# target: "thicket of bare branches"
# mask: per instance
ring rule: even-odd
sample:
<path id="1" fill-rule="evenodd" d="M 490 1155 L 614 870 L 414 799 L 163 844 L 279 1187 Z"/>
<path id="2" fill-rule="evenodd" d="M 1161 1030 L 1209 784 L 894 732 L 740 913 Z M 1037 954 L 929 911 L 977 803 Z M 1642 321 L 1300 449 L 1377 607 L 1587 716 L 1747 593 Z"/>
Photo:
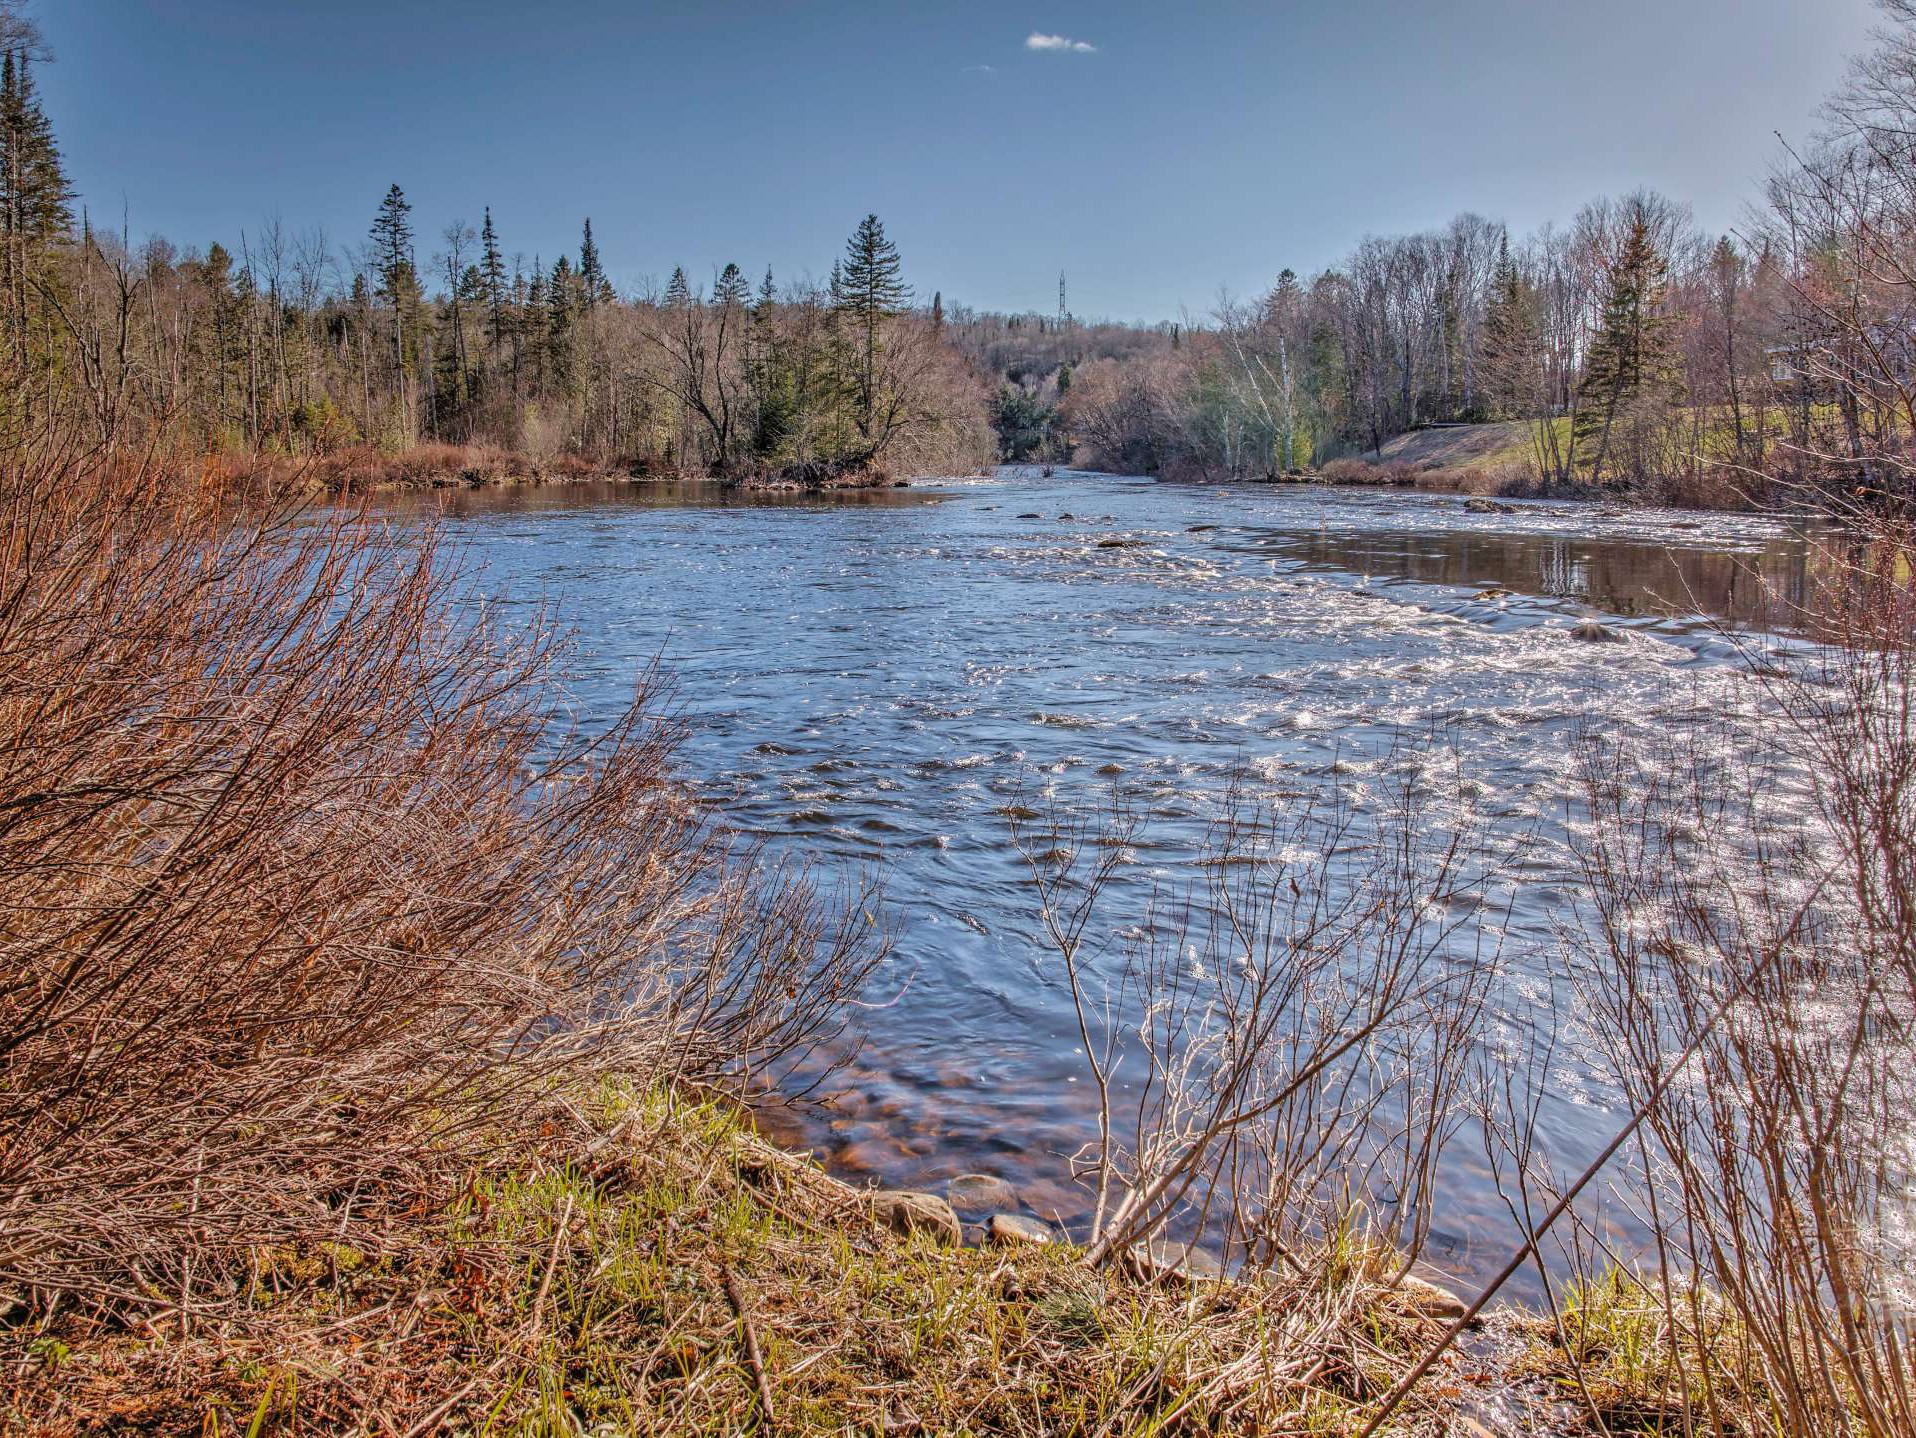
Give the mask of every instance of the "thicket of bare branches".
<path id="1" fill-rule="evenodd" d="M 1253 1267 L 1272 1268 L 1349 1224 L 1401 1250 L 1406 1271 L 1426 1239 L 1443 1151 L 1464 1120 L 1462 1098 L 1489 989 L 1498 971 L 1494 926 L 1485 923 L 1499 880 L 1493 848 L 1468 814 L 1441 820 L 1426 802 L 1424 760 L 1413 758 L 1374 813 L 1358 812 L 1343 797 L 1266 812 L 1234 791 L 1205 845 L 1205 883 L 1152 908 L 1136 944 L 1113 946 L 1099 904 L 1138 827 L 1125 813 L 1029 854 L 1043 918 L 1075 1005 L 1088 1069 L 1099 1094 L 1099 1138 L 1085 1159 L 1099 1193 L 1087 1258 L 1093 1262 L 1169 1232 L 1212 1237 Z"/>
<path id="2" fill-rule="evenodd" d="M 1916 802 L 1915 598 L 1906 571 L 1909 536 L 1880 527 L 1876 545 L 1830 558 L 1852 580 L 1848 615 L 1819 615 L 1831 645 L 1766 684 L 1775 715 L 1755 756 L 1740 756 L 1712 737 L 1640 751 L 1591 745 L 1585 759 L 1592 823 L 1583 854 L 1596 942 L 1577 984 L 1613 1077 L 1648 1136 L 1625 1190 L 1656 1243 L 1655 1270 L 1644 1291 L 1664 1310 L 1666 1404 L 1692 1424 L 1791 1434 L 1899 1435 L 1916 1429 L 1916 1359 L 1911 1343 L 1908 1113 L 1916 1100 L 1908 1049 L 1916 1033 Z"/>
<path id="3" fill-rule="evenodd" d="M 485 1147 L 537 1144 L 569 1127 L 566 1079 L 613 1071 L 647 1082 L 734 1076 L 791 1058 L 834 1029 L 876 954 L 854 895 L 834 902 L 805 879 L 734 852 L 671 774 L 672 727 L 652 714 L 649 685 L 606 734 L 556 733 L 564 638 L 546 623 L 508 625 L 476 603 L 428 528 L 392 529 L 367 512 L 226 511 L 193 480 L 35 435 L 0 456 L 0 1285 L 187 1310 L 234 1294 L 253 1244 L 324 1236 L 379 1247 L 378 1214 L 430 1190 Z"/>
<path id="4" fill-rule="evenodd" d="M 1584 756 L 1592 823 L 1583 858 L 1598 938 L 1580 982 L 1614 1075 L 1647 1133 L 1630 1191 L 1656 1242 L 1657 1271 L 1643 1290 L 1661 1311 L 1664 1400 L 1686 1426 L 1791 1434 L 1891 1435 L 1916 1431 L 1916 1356 L 1913 1352 L 1910 1113 L 1916 1093 L 1909 1056 L 1916 1028 L 1916 540 L 1908 519 L 1912 401 L 1907 314 L 1912 287 L 1916 5 L 1885 0 L 1889 24 L 1832 105 L 1824 147 L 1780 177 L 1771 192 L 1779 239 L 1800 262 L 1793 285 L 1812 381 L 1836 401 L 1791 432 L 1792 464 L 1846 522 L 1842 533 L 1815 541 L 1823 603 L 1798 621 L 1817 646 L 1760 665 L 1764 705 L 1754 744 L 1667 743 L 1646 753 L 1591 747 Z"/>

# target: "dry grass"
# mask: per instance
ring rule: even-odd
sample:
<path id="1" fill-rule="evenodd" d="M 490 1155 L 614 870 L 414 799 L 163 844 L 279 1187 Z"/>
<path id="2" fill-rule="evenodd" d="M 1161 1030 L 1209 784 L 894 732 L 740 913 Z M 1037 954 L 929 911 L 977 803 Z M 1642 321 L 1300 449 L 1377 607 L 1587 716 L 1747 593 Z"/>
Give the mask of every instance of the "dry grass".
<path id="1" fill-rule="evenodd" d="M 1385 1256 L 1349 1248 L 1317 1254 L 1281 1284 L 1160 1285 L 1087 1269 L 1074 1249 L 953 1250 L 880 1232 L 857 1194 L 767 1148 L 723 1108 L 606 1086 L 585 1104 L 591 1122 L 532 1164 L 476 1172 L 450 1204 L 398 1217 L 386 1255 L 327 1242 L 256 1247 L 248 1300 L 219 1327 L 166 1341 L 76 1312 L 8 1341 L 4 1422 L 53 1436 L 86 1432 L 412 1433 L 445 1430 L 527 1435 L 774 1432 L 1035 1433 L 1275 1432 L 1336 1434 L 1401 1367 L 1430 1329 L 1381 1283 Z M 1401 1430 L 1438 1431 L 1430 1409 Z"/>
<path id="2" fill-rule="evenodd" d="M 310 456 L 261 454 L 208 456 L 201 464 L 207 483 L 284 494 L 317 490 L 345 494 L 404 488 L 422 488 L 526 482 L 561 482 L 628 474 L 629 468 L 568 453 L 542 458 L 495 446 L 423 443 L 395 452 L 371 446 L 352 446 Z"/>

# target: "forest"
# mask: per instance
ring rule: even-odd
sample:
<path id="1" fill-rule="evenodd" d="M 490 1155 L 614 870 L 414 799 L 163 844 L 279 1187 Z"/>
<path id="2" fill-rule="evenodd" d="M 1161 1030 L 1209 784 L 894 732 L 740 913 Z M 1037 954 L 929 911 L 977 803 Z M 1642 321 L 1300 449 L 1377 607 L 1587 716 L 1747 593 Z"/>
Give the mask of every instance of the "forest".
<path id="1" fill-rule="evenodd" d="M 955 328 L 968 353 L 1002 379 L 995 405 L 1003 456 L 1199 478 L 1272 477 L 1337 463 L 1352 478 L 1406 479 L 1379 462 L 1391 437 L 1428 427 L 1505 422 L 1508 435 L 1474 486 L 1509 493 L 1609 493 L 1706 508 L 1814 500 L 1830 486 L 1908 494 L 1894 459 L 1909 437 L 1907 276 L 1875 221 L 1886 203 L 1910 218 L 1877 112 L 1907 85 L 1883 64 L 1881 85 L 1834 102 L 1825 143 L 1775 174 L 1759 221 L 1740 234 L 1707 235 L 1681 204 L 1648 190 L 1589 203 L 1568 222 L 1515 238 L 1502 223 L 1465 213 L 1437 232 L 1366 239 L 1340 263 L 1307 280 L 1286 268 L 1266 294 L 1241 300 L 1225 295 L 1204 318 L 1147 329 L 1078 324 L 1069 318 L 964 316 Z"/>
<path id="2" fill-rule="evenodd" d="M 1901 187 L 1894 115 L 1910 87 L 1894 45 L 1863 65 L 1813 146 L 1785 155 L 1749 223 L 1733 234 L 1705 233 L 1681 203 L 1649 191 L 1593 201 L 1565 223 L 1520 236 L 1476 213 L 1424 234 L 1366 238 L 1340 262 L 1309 278 L 1283 268 L 1268 291 L 1156 326 L 1079 320 L 1060 302 L 1056 315 L 987 313 L 914 291 L 877 215 L 862 220 L 821 283 L 720 263 L 622 293 L 608 277 L 588 218 L 575 254 L 524 256 L 486 205 L 423 236 L 399 183 L 373 203 L 365 238 L 347 242 L 276 219 L 197 249 L 97 228 L 72 190 L 33 76 L 43 50 L 32 36 L 8 49 L 0 92 L 0 222 L 11 357 L 44 407 L 76 407 L 99 444 L 157 440 L 243 470 L 259 462 L 334 476 L 622 472 L 829 483 L 968 472 L 994 459 L 1209 480 L 1329 473 L 1349 481 L 1415 480 L 1383 453 L 1392 437 L 1428 427 L 1503 422 L 1502 441 L 1458 479 L 1480 492 L 1614 494 L 1706 508 L 1817 502 L 1830 488 L 1907 493 L 1892 460 L 1910 433 L 1908 325 L 1896 236 L 1916 205 Z"/>

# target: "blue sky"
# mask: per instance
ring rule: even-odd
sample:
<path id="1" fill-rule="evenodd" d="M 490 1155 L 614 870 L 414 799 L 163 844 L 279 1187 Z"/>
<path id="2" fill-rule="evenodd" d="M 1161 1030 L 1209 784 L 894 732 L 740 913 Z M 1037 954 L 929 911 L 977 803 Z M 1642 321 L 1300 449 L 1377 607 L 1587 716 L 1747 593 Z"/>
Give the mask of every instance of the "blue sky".
<path id="1" fill-rule="evenodd" d="M 229 243 L 270 215 L 357 243 L 391 181 L 410 197 L 423 259 L 447 222 L 492 208 L 508 252 L 575 252 L 580 219 L 589 214 L 609 272 L 621 284 L 736 260 L 750 272 L 822 273 L 864 212 L 882 215 L 919 290 L 986 308 L 1053 308 L 1061 268 L 1079 315 L 1156 319 L 1209 309 L 1219 288 L 1262 290 L 1285 265 L 1307 273 L 1335 260 L 1363 235 L 1434 226 L 1469 208 L 1526 229 L 1599 195 L 1647 184 L 1688 202 L 1711 229 L 1734 225 L 1777 153 L 1776 132 L 1800 140 L 1873 21 L 1868 0 L 1072 0 L 1061 3 L 811 0 L 806 3 L 444 0 L 40 0 L 36 12 L 58 59 L 40 76 L 47 107 L 94 221 L 188 244 Z"/>

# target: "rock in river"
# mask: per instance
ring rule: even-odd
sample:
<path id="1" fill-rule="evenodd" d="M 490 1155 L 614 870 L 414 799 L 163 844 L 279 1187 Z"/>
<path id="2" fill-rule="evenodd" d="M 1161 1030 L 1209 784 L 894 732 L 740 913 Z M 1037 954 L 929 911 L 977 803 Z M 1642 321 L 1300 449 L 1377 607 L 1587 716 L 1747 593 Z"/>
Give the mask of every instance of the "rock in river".
<path id="1" fill-rule="evenodd" d="M 960 1211 L 992 1213 L 1015 1211 L 1020 1205 L 1018 1193 L 1007 1181 L 991 1175 L 972 1173 L 953 1178 L 947 1188 L 947 1197 L 952 1207 Z"/>
<path id="2" fill-rule="evenodd" d="M 1622 636 L 1608 627 L 1594 620 L 1585 620 L 1573 627 L 1569 632 L 1571 638 L 1582 642 L 1599 643 L 1622 642 Z"/>

